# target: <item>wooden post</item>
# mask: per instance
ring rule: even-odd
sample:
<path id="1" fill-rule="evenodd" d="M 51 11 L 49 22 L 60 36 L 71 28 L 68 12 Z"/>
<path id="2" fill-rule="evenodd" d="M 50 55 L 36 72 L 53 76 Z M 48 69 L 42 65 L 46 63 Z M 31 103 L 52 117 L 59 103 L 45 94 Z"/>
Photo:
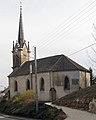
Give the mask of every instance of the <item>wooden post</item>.
<path id="1" fill-rule="evenodd" d="M 35 93 L 36 105 L 36 113 L 38 113 L 38 93 L 37 80 L 37 65 L 36 52 L 36 47 L 34 47 L 34 52 L 35 64 Z"/>

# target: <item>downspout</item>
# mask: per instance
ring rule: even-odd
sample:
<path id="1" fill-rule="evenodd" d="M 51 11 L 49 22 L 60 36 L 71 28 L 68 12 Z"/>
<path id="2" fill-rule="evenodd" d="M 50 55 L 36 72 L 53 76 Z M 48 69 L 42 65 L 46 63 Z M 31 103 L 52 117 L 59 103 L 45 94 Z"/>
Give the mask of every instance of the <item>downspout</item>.
<path id="1" fill-rule="evenodd" d="M 30 73 L 31 79 L 31 88 L 33 91 L 33 84 L 32 77 L 32 73 Z"/>
<path id="2" fill-rule="evenodd" d="M 9 92 L 8 99 L 12 98 L 10 96 L 10 77 L 8 75 L 9 81 L 8 79 L 9 83 Z"/>
<path id="3" fill-rule="evenodd" d="M 86 75 L 86 70 L 85 73 L 85 89 L 87 86 Z"/>
<path id="4" fill-rule="evenodd" d="M 51 89 L 53 85 L 52 84 L 52 71 L 49 72 L 50 82 L 50 89 Z"/>
<path id="5" fill-rule="evenodd" d="M 32 63 L 30 63 L 30 72 L 31 84 L 31 89 L 33 89 L 33 85 L 32 78 Z"/>

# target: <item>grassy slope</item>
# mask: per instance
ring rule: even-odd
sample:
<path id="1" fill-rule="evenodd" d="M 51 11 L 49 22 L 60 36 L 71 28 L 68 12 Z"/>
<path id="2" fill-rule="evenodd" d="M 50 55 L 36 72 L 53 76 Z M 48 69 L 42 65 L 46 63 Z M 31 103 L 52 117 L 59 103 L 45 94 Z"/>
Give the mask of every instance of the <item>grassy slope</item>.
<path id="1" fill-rule="evenodd" d="M 67 95 L 54 102 L 55 104 L 60 105 L 66 106 L 74 108 L 80 108 L 78 109 L 88 110 L 89 108 L 89 104 L 91 100 L 92 102 L 93 97 L 96 98 L 96 85 L 94 85 L 89 87 L 88 87 L 80 90 Z"/>
<path id="2" fill-rule="evenodd" d="M 35 97 L 30 97 L 30 95 L 32 96 L 33 93 L 29 91 L 29 92 L 26 93 L 28 94 L 24 93 L 25 94 L 21 95 L 20 94 L 16 96 L 12 99 L 6 102 L 1 102 L 0 105 L 0 112 L 2 112 L 8 114 L 20 116 L 26 117 L 39 119 L 46 120 L 64 120 L 62 119 L 66 118 L 66 114 L 61 110 L 59 110 L 50 106 L 46 105 L 42 102 L 39 102 L 39 111 L 40 112 L 36 113 L 35 106 L 34 98 Z M 33 102 L 32 100 L 33 98 Z"/>

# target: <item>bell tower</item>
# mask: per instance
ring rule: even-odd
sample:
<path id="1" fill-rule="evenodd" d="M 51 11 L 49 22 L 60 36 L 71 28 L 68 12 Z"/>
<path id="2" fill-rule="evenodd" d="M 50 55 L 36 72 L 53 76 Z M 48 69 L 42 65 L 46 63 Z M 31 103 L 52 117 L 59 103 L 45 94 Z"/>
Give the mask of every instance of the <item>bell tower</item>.
<path id="1" fill-rule="evenodd" d="M 20 11 L 19 26 L 18 35 L 18 39 L 15 44 L 13 40 L 13 48 L 12 52 L 13 56 L 13 68 L 12 66 L 13 70 L 16 68 L 20 67 L 21 65 L 22 64 L 27 61 L 29 61 L 30 48 L 29 47 L 29 41 L 27 45 L 26 43 L 26 40 L 24 40 L 24 33 L 23 28 L 22 13 L 22 6 L 20 2 Z"/>

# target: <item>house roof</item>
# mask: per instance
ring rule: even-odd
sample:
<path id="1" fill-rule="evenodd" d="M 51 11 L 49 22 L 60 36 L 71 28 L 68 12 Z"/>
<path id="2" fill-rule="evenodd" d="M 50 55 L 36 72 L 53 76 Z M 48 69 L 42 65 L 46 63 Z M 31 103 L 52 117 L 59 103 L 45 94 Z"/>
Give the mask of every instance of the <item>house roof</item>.
<path id="1" fill-rule="evenodd" d="M 3 93 L 7 94 L 9 91 L 9 87 L 8 87 L 2 91 L 0 92 Z"/>
<path id="2" fill-rule="evenodd" d="M 76 70 L 89 72 L 89 70 L 88 70 L 82 66 L 72 60 L 66 56 L 64 55 L 58 55 L 54 56 L 43 58 L 37 60 L 37 72 L 39 73 L 53 71 L 53 72 L 58 71 L 76 71 Z M 13 71 L 8 77 L 13 77 L 17 76 L 26 75 L 30 73 L 30 64 L 32 64 L 32 73 L 35 73 L 35 61 L 33 60 L 31 61 L 27 61 L 18 68 Z"/>

